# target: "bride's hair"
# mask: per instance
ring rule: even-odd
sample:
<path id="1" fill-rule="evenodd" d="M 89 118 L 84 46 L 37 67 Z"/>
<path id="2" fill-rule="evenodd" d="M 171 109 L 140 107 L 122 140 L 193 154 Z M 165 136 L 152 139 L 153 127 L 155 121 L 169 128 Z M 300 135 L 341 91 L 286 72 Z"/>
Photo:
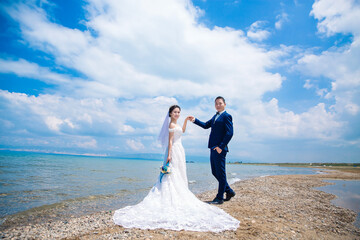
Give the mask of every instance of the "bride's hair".
<path id="1" fill-rule="evenodd" d="M 170 115 L 173 110 L 177 108 L 179 108 L 180 112 L 181 110 L 180 106 L 176 105 L 172 105 L 169 109 L 169 113 L 168 111 L 169 117 L 172 117 Z"/>

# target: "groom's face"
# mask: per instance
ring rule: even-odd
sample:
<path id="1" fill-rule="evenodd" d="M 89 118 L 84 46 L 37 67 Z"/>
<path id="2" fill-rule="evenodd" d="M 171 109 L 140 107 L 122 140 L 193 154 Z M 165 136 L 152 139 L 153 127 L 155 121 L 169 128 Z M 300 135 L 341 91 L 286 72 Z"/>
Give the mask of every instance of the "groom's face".
<path id="1" fill-rule="evenodd" d="M 215 102 L 215 107 L 218 112 L 221 112 L 225 110 L 226 105 L 222 99 L 217 99 Z"/>

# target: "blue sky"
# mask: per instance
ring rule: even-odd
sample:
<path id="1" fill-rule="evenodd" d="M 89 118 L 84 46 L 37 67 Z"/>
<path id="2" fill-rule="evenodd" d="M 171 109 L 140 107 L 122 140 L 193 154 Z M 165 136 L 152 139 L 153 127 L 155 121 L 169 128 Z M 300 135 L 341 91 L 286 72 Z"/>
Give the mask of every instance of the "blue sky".
<path id="1" fill-rule="evenodd" d="M 220 94 L 227 100 L 227 111 L 233 116 L 235 133 L 230 145 L 229 161 L 289 162 L 358 162 L 360 154 L 360 69 L 360 26 L 356 24 L 360 15 L 360 2 L 356 0 L 280 1 L 255 0 L 251 1 L 158 0 L 152 1 L 110 0 L 70 1 L 31 0 L 27 1 L 1 1 L 0 9 L 0 148 L 52 152 L 108 155 L 162 153 L 156 139 L 168 107 L 177 102 L 182 108 L 181 125 L 185 115 L 193 115 L 204 121 L 210 119 L 215 112 L 213 99 Z M 209 132 L 190 123 L 183 142 L 187 155 L 208 156 L 207 141 Z"/>

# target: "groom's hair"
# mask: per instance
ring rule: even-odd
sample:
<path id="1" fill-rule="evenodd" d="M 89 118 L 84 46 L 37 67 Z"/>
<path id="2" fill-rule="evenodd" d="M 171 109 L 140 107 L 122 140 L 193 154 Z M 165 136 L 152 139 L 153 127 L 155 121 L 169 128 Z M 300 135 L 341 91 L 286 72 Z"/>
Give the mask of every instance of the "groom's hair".
<path id="1" fill-rule="evenodd" d="M 222 99 L 224 103 L 226 103 L 224 98 L 222 96 L 218 96 L 217 98 L 216 96 L 215 103 L 218 99 Z"/>

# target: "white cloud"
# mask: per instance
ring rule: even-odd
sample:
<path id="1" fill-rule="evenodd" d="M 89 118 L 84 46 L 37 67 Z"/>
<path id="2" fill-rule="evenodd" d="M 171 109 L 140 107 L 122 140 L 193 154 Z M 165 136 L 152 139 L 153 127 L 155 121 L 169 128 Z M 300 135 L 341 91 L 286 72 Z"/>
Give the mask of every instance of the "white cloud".
<path id="1" fill-rule="evenodd" d="M 337 33 L 342 33 L 346 34 L 350 33 L 355 35 L 358 37 L 360 34 L 360 27 L 358 21 L 360 14 L 360 5 L 358 1 L 352 0 L 344 0 L 340 1 L 334 0 L 316 0 L 314 4 L 313 3 L 313 8 L 310 14 L 319 21 L 318 24 L 318 30 L 322 33 L 324 33 L 329 36 L 333 35 Z"/>
<path id="2" fill-rule="evenodd" d="M 118 138 L 122 139 L 121 136 L 151 136 L 151 140 L 147 138 L 147 142 L 155 141 L 156 135 L 160 129 L 163 118 L 170 105 L 178 102 L 173 98 L 161 97 L 137 99 L 137 101 L 119 101 L 114 98 L 105 98 L 101 99 L 91 98 L 85 98 L 81 99 L 51 95 L 45 95 L 33 96 L 20 93 L 11 93 L 0 89 L 0 118 L 2 135 L 13 136 L 19 136 L 23 138 L 37 136 L 44 139 L 52 138 L 54 136 L 58 136 L 58 141 L 57 146 L 68 146 L 68 137 L 73 136 L 76 140 L 74 144 L 80 147 L 95 147 L 99 140 L 104 144 L 103 138 Z M 88 139 L 77 138 L 76 136 L 92 137 Z M 33 141 L 34 145 L 39 141 Z M 44 144 L 39 142 L 40 146 Z M 54 144 L 53 140 L 49 141 Z"/>
<path id="3" fill-rule="evenodd" d="M 90 139 L 92 140 L 82 142 L 78 142 L 77 145 L 78 147 L 83 148 L 97 148 L 97 141 L 94 139 Z"/>
<path id="4" fill-rule="evenodd" d="M 291 111 L 279 108 L 277 99 L 274 98 L 266 104 L 260 102 L 256 105 L 254 104 L 250 110 L 249 108 L 250 113 L 242 118 L 245 120 L 243 124 L 249 128 L 249 133 L 252 137 L 269 138 L 306 139 L 336 139 L 341 136 L 344 123 L 340 122 L 336 118 L 336 114 L 327 111 L 324 104 L 320 103 L 306 112 L 300 114 L 296 114 Z"/>
<path id="5" fill-rule="evenodd" d="M 324 51 L 320 55 L 312 54 L 307 54 L 298 61 L 301 70 L 306 71 L 307 75 L 314 76 L 324 76 L 333 80 L 334 80 L 333 89 L 334 90 L 348 89 L 350 87 L 356 87 L 360 85 L 360 69 L 357 67 L 360 62 L 360 46 L 356 46 L 352 45 L 344 47 L 339 49 Z"/>
<path id="6" fill-rule="evenodd" d="M 305 82 L 305 84 L 303 86 L 304 88 L 309 90 L 310 89 L 314 88 L 316 90 L 316 94 L 319 96 L 326 98 L 324 99 L 330 98 L 330 95 L 326 94 L 328 93 L 328 89 L 324 88 L 321 88 L 321 89 L 316 85 L 313 83 L 312 84 L 310 79 L 306 79 Z"/>
<path id="7" fill-rule="evenodd" d="M 325 98 L 326 99 L 330 97 L 331 96 L 326 93 L 328 93 L 328 89 L 324 88 L 322 89 L 317 89 L 316 94 L 317 92 L 317 95 Z"/>
<path id="8" fill-rule="evenodd" d="M 125 125 L 125 124 L 119 128 L 118 134 L 121 135 L 131 133 L 135 131 L 135 130 L 132 126 L 128 125 Z"/>
<path id="9" fill-rule="evenodd" d="M 253 40 L 258 41 L 262 41 L 266 39 L 270 36 L 270 32 L 268 31 L 263 29 L 264 27 L 267 23 L 266 21 L 257 21 L 252 24 L 251 25 L 247 33 L 247 37 Z"/>
<path id="10" fill-rule="evenodd" d="M 44 120 L 45 123 L 49 129 L 54 131 L 59 132 L 60 130 L 61 125 L 65 124 L 71 128 L 75 128 L 74 124 L 68 119 L 67 118 L 63 120 L 53 116 L 47 116 Z"/>
<path id="11" fill-rule="evenodd" d="M 300 121 L 299 131 L 304 137 L 313 138 L 315 137 L 321 139 L 335 140 L 341 137 L 345 123 L 338 120 L 336 114 L 328 111 L 325 108 L 325 103 L 319 103 L 318 105 L 312 108 L 308 111 L 300 114 L 301 122 Z"/>
<path id="12" fill-rule="evenodd" d="M 309 89 L 313 88 L 314 86 L 315 85 L 311 84 L 309 79 L 308 78 L 305 82 L 305 84 L 303 86 L 304 88 Z"/>
<path id="13" fill-rule="evenodd" d="M 28 4 L 18 3 L 6 8 L 7 12 L 14 20 L 19 21 L 22 34 L 25 39 L 33 46 L 48 52 L 58 53 L 68 57 L 75 56 L 88 48 L 88 44 L 91 40 L 90 33 L 87 31 L 83 32 L 76 29 L 70 29 L 55 23 L 50 22 L 48 19 L 47 13 L 41 8 L 34 6 L 31 2 Z"/>
<path id="14" fill-rule="evenodd" d="M 59 89 L 67 89 L 66 94 L 100 97 L 106 96 L 131 98 L 135 96 L 149 97 L 162 95 L 167 96 L 196 97 L 213 96 L 218 94 L 220 85 L 221 92 L 226 92 L 229 97 L 239 97 L 244 100 L 260 98 L 265 92 L 274 90 L 280 87 L 282 80 L 281 75 L 271 73 L 265 70 L 273 66 L 279 52 L 268 51 L 248 42 L 242 31 L 229 28 L 218 28 L 210 29 L 196 22 L 201 12 L 188 1 L 171 1 L 159 0 L 150 4 L 146 2 L 120 1 L 90 1 L 87 6 L 88 18 L 85 23 L 95 34 L 91 35 L 89 31 L 82 31 L 75 29 L 70 29 L 50 21 L 43 9 L 20 4 L 8 8 L 9 14 L 20 23 L 23 37 L 33 47 L 50 53 L 54 55 L 56 63 L 66 68 L 74 69 L 86 76 L 86 81 L 79 80 L 68 86 Z M 264 39 L 269 33 L 258 28 L 256 32 L 249 33 L 254 39 Z"/>
<path id="15" fill-rule="evenodd" d="M 47 126 L 50 130 L 58 131 L 60 130 L 59 127 L 63 122 L 61 119 L 55 117 L 49 116 L 47 118 L 46 116 L 45 122 Z"/>
<path id="16" fill-rule="evenodd" d="M 47 83 L 56 84 L 69 84 L 70 77 L 65 75 L 54 73 L 49 69 L 44 67 L 40 67 L 38 64 L 29 62 L 23 59 L 20 59 L 16 61 L 12 60 L 0 59 L 0 73 L 13 73 L 21 77 L 29 77 L 37 79 L 43 81 Z"/>
<path id="17" fill-rule="evenodd" d="M 1 130 L 5 136 L 15 136 L 6 142 L 14 142 L 16 137 L 32 139 L 37 135 L 38 141 L 28 140 L 34 145 L 45 146 L 43 145 L 64 147 L 71 146 L 68 138 L 72 137 L 73 145 L 83 148 L 93 148 L 97 147 L 105 152 L 112 149 L 116 145 L 120 146 L 125 144 L 134 150 L 156 152 L 162 151 L 156 143 L 156 139 L 167 110 L 170 105 L 177 103 L 176 99 L 164 97 L 148 98 L 118 102 L 115 98 L 99 99 L 79 99 L 49 95 L 30 96 L 25 94 L 0 91 L 1 121 L 7 124 L 2 125 Z M 296 114 L 287 110 L 279 109 L 276 98 L 265 104 L 259 101 L 246 105 L 235 99 L 229 98 L 228 103 L 228 112 L 232 114 L 236 131 L 232 144 L 238 148 L 239 143 L 246 139 L 250 141 L 272 138 L 284 139 L 288 138 L 333 139 L 341 134 L 342 123 L 337 121 L 334 114 L 326 111 L 322 103 L 306 113 Z M 184 143 L 190 153 L 195 154 L 201 153 L 206 154 L 207 150 L 206 145 L 209 132 L 189 123 Z M 193 115 L 204 121 L 210 119 L 214 111 L 213 98 L 183 109 L 180 124 L 187 115 Z M 41 143 L 39 139 L 46 140 L 47 144 Z"/>
<path id="18" fill-rule="evenodd" d="M 137 99 L 137 101 L 126 101 L 120 102 L 116 99 L 112 98 L 105 98 L 101 99 L 89 98 L 79 99 L 49 95 L 44 95 L 34 96 L 18 93 L 11 93 L 7 91 L 0 90 L 0 100 L 3 111 L 8 113 L 3 115 L 3 118 L 18 121 L 17 124 L 22 123 L 25 116 L 27 116 L 38 119 L 27 129 L 30 133 L 33 129 L 31 126 L 41 126 L 46 129 L 63 134 L 79 134 L 97 136 L 115 136 L 125 134 L 134 133 L 136 124 L 142 125 L 142 133 L 153 133 L 151 129 L 143 126 L 156 127 L 160 125 L 164 114 L 170 105 L 177 103 L 174 98 L 161 97 L 151 98 Z M 131 122 L 135 126 L 130 126 L 127 121 Z"/>
<path id="19" fill-rule="evenodd" d="M 359 112 L 360 108 L 358 104 L 353 103 L 349 103 L 345 105 L 345 107 L 346 111 L 350 113 L 352 115 L 357 115 Z"/>
<path id="20" fill-rule="evenodd" d="M 334 47 L 319 54 L 308 53 L 299 59 L 297 69 L 306 75 L 316 77 L 325 77 L 331 80 L 331 90 L 318 90 L 318 95 L 324 95 L 326 92 L 325 99 L 334 98 L 336 101 L 334 108 L 338 114 L 347 113 L 353 115 L 358 114 L 358 110 L 360 89 L 360 57 L 360 26 L 356 22 L 360 13 L 360 5 L 358 2 L 349 0 L 343 1 L 319 0 L 314 3 L 311 14 L 315 19 L 319 20 L 318 27 L 319 32 L 324 33 L 328 36 L 338 33 L 349 34 L 353 34 L 353 41 L 349 44 L 338 48 Z"/>
<path id="21" fill-rule="evenodd" d="M 283 24 L 289 21 L 288 14 L 284 12 L 276 16 L 277 21 L 275 23 L 275 27 L 278 31 L 279 30 L 282 28 Z"/>
<path id="22" fill-rule="evenodd" d="M 133 139 L 128 139 L 127 138 L 126 143 L 132 150 L 137 151 L 143 150 L 145 148 L 143 144 L 139 141 L 137 141 Z"/>

